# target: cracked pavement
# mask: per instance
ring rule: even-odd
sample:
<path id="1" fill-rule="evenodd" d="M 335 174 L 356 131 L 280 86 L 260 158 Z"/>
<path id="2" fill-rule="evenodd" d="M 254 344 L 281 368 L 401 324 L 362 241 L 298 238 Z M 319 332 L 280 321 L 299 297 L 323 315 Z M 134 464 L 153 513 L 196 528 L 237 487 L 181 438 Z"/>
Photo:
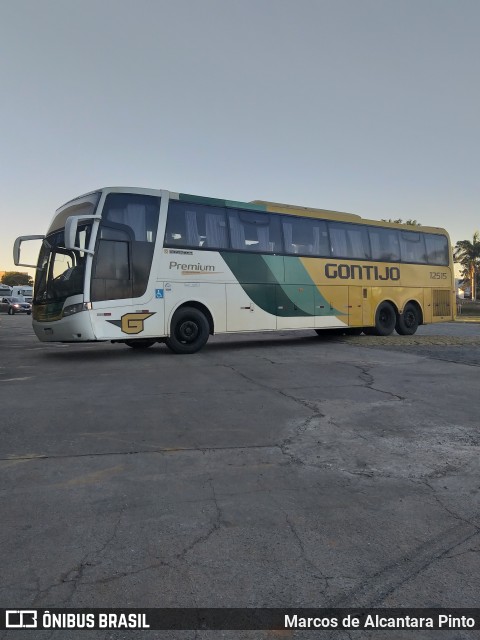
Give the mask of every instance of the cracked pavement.
<path id="1" fill-rule="evenodd" d="M 117 344 L 51 345 L 36 342 L 27 316 L 0 317 L 2 436 L 0 447 L 2 576 L 0 585 L 1 607 L 374 607 L 476 607 L 480 590 L 479 409 L 480 324 L 450 324 L 421 327 L 414 340 L 319 337 L 308 331 L 214 337 L 200 354 L 175 357 L 160 344 L 142 353 Z M 208 632 L 58 631 L 35 632 L 35 639 L 123 640 L 129 638 L 194 640 L 302 637 L 300 632 Z M 309 632 L 310 638 L 412 638 L 412 632 Z M 31 631 L 0 632 L 0 640 L 32 640 Z M 443 640 L 473 639 L 475 632 L 441 632 Z M 415 631 L 415 638 L 436 638 L 435 631 Z"/>

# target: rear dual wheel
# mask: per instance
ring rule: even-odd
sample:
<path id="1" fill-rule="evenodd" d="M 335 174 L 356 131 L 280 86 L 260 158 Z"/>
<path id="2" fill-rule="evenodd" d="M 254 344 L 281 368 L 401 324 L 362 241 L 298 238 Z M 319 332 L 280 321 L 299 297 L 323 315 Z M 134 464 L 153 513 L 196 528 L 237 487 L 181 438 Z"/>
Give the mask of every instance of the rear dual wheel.
<path id="1" fill-rule="evenodd" d="M 403 313 L 398 315 L 395 327 L 397 333 L 401 335 L 413 335 L 416 331 L 420 323 L 420 314 L 417 306 L 412 303 L 407 303 L 403 309 Z"/>

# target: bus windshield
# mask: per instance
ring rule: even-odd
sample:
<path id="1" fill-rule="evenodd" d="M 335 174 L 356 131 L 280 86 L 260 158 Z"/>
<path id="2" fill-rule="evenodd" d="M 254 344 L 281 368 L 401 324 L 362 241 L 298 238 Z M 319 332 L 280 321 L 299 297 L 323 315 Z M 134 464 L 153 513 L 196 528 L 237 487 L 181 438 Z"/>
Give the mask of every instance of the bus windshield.
<path id="1" fill-rule="evenodd" d="M 36 275 L 34 297 L 34 303 L 39 304 L 50 302 L 63 302 L 70 296 L 84 293 L 84 272 L 86 255 L 84 251 L 66 249 L 64 245 L 64 228 L 48 235 L 44 240 L 40 252 Z M 77 246 L 88 247 L 91 231 L 91 223 L 78 226 L 77 241 Z"/>

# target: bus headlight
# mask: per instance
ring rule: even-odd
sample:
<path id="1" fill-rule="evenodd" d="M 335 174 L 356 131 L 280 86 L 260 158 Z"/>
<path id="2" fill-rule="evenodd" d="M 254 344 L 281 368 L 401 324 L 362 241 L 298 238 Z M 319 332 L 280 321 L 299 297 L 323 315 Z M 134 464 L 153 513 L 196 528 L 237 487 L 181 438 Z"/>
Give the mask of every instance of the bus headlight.
<path id="1" fill-rule="evenodd" d="M 90 302 L 87 303 L 83 302 L 78 304 L 69 305 L 64 308 L 62 313 L 63 317 L 69 316 L 86 310 L 91 310 L 92 306 Z"/>

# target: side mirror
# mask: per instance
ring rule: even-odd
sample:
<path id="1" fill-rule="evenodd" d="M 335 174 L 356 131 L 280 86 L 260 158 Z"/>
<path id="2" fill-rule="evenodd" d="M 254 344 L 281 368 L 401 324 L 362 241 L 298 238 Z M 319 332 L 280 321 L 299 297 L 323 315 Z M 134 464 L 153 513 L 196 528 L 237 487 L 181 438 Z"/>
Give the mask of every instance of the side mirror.
<path id="1" fill-rule="evenodd" d="M 33 265 L 20 262 L 20 247 L 21 243 L 25 241 L 36 240 L 42 240 L 46 237 L 43 235 L 32 235 L 28 236 L 22 236 L 17 238 L 14 243 L 13 254 L 14 264 L 17 266 L 22 266 L 36 269 L 37 265 Z"/>

